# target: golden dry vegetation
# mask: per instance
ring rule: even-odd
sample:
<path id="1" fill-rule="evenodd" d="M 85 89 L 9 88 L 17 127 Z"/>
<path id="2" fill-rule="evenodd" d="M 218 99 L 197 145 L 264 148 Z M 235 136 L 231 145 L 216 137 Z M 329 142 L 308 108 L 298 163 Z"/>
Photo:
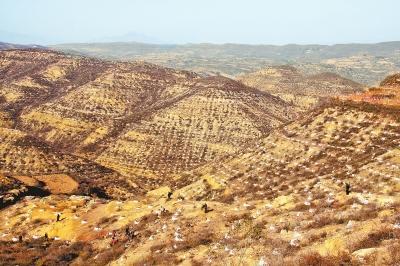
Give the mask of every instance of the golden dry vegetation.
<path id="1" fill-rule="evenodd" d="M 0 56 L 2 67 L 0 86 L 3 88 L 0 93 L 4 99 L 0 109 L 11 118 L 9 124 L 42 140 L 64 153 L 71 153 L 91 160 L 116 171 L 125 176 L 132 182 L 140 181 L 144 185 L 151 187 L 174 179 L 175 174 L 198 167 L 203 164 L 235 152 L 248 143 L 259 138 L 273 128 L 291 120 L 299 115 L 294 106 L 266 93 L 249 88 L 238 82 L 222 77 L 213 77 L 203 78 L 194 73 L 164 68 L 142 62 L 132 63 L 110 62 L 70 56 L 50 51 L 28 50 L 3 51 Z"/>
<path id="2" fill-rule="evenodd" d="M 400 148 L 400 109 L 394 106 L 356 98 L 359 94 L 332 99 L 298 118 L 299 108 L 276 97 L 227 78 L 217 77 L 202 78 L 193 73 L 171 70 L 143 63 L 113 63 L 66 56 L 52 52 L 14 51 L 2 53 L 3 58 L 11 55 L 19 60 L 28 55 L 44 63 L 54 57 L 58 60 L 87 60 L 105 68 L 87 71 L 95 75 L 81 84 L 53 65 L 44 79 L 56 80 L 63 76 L 72 87 L 66 91 L 63 86 L 53 94 L 46 94 L 58 86 L 42 84 L 36 75 L 45 76 L 44 71 L 29 72 L 14 79 L 7 76 L 18 72 L 9 58 L 3 61 L 9 70 L 3 72 L 2 84 L 6 87 L 11 84 L 19 99 L 8 96 L 1 107 L 11 118 L 12 126 L 3 126 L 0 131 L 0 189 L 2 204 L 0 211 L 0 265 L 395 265 L 400 263 Z M 387 93 L 398 87 L 396 76 L 382 82 L 381 90 Z M 29 98 L 26 88 L 40 90 L 40 96 Z M 19 71 L 31 67 L 26 61 Z M 331 91 L 335 97 L 340 92 Z"/>
<path id="3" fill-rule="evenodd" d="M 151 264 L 210 264 L 255 265 L 259 263 L 274 265 L 336 265 L 342 263 L 358 266 L 376 262 L 380 265 L 393 265 L 399 262 L 398 243 L 400 235 L 399 196 L 398 176 L 400 172 L 400 152 L 399 148 L 400 122 L 396 113 L 382 111 L 378 113 L 362 106 L 343 103 L 322 108 L 306 118 L 275 131 L 238 155 L 199 169 L 192 176 L 193 182 L 174 191 L 169 201 L 167 195 L 171 189 L 167 187 L 159 188 L 133 200 L 126 201 L 104 200 L 78 196 L 55 196 L 23 200 L 3 211 L 2 222 L 3 241 L 9 241 L 14 248 L 10 262 L 18 258 L 18 241 L 13 243 L 13 237 L 23 235 L 25 245 L 39 240 L 50 246 L 61 245 L 68 247 L 65 252 L 73 253 L 73 263 L 77 265 L 84 264 L 138 265 Z M 35 251 L 44 260 L 65 260 L 64 250 L 55 258 L 47 258 L 51 254 L 37 247 Z M 82 250 L 69 251 L 73 246 L 78 244 L 86 247 Z M 351 184 L 351 194 L 345 195 L 345 183 Z M 126 235 L 126 227 L 134 233 L 133 237 Z M 62 221 L 55 222 L 57 213 L 61 213 Z M 208 213 L 201 208 L 206 202 Z M 51 240 L 42 238 L 46 232 Z M 0 254 L 10 254 L 1 250 Z"/>

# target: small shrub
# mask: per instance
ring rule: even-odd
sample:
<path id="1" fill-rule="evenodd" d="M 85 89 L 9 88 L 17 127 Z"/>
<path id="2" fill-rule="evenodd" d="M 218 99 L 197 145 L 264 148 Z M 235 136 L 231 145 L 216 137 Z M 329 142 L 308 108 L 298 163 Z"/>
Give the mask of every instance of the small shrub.
<path id="1" fill-rule="evenodd" d="M 319 253 L 315 252 L 308 252 L 308 253 L 300 255 L 300 256 L 296 258 L 293 265 L 306 266 L 327 266 L 348 265 L 352 265 L 351 261 L 351 257 L 348 253 L 344 253 L 339 256 L 321 256 Z"/>

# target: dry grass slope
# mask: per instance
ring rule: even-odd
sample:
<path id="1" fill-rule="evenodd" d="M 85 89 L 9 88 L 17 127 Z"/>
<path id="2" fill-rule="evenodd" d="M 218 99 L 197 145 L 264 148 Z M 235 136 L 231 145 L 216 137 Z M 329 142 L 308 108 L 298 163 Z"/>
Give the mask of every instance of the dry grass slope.
<path id="1" fill-rule="evenodd" d="M 142 62 L 130 63 L 102 61 L 48 51 L 32 50 L 13 50 L 0 52 L 0 62 L 3 67 L 0 73 L 0 110 L 2 126 L 15 128 L 29 133 L 35 137 L 42 140 L 62 153 L 71 153 L 96 162 L 114 170 L 125 176 L 131 182 L 140 182 L 150 189 L 160 184 L 166 184 L 182 171 L 190 170 L 225 155 L 234 153 L 242 147 L 266 134 L 272 129 L 295 118 L 299 112 L 292 105 L 268 94 L 249 88 L 238 82 L 222 77 L 203 78 L 192 72 L 173 70 Z"/>
<path id="2" fill-rule="evenodd" d="M 374 100 L 376 96 L 398 90 L 390 79 L 379 88 L 337 99 L 310 112 L 303 118 L 290 122 L 299 110 L 280 99 L 232 80 L 220 77 L 202 78 L 192 73 L 170 70 L 143 63 L 119 63 L 92 61 L 105 67 L 83 84 L 73 83 L 72 89 L 47 93 L 51 86 L 43 90 L 35 74 L 28 81 L 8 64 L 9 74 L 2 81 L 5 87 L 12 83 L 20 98 L 14 102 L 5 96 L 3 110 L 12 116 L 13 128 L 0 128 L 0 191 L 4 205 L 0 210 L 0 265 L 226 265 L 395 265 L 400 263 L 399 243 L 400 239 L 400 109 L 392 101 Z M 42 57 L 59 58 L 60 54 L 34 51 L 33 59 L 47 61 Z M 37 90 L 49 100 L 41 103 L 42 96 L 28 98 L 25 89 Z M 13 52 L 12 56 L 31 56 L 32 51 Z M 9 112 L 5 106 L 15 106 L 14 112 Z M 49 76 L 60 77 L 59 70 Z M 114 198 L 104 198 L 104 191 Z"/>

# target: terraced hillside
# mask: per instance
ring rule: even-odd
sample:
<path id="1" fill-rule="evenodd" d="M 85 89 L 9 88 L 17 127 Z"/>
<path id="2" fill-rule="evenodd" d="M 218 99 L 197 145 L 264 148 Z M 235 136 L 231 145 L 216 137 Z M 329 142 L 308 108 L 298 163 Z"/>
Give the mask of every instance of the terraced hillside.
<path id="1" fill-rule="evenodd" d="M 202 77 L 190 72 L 172 70 L 142 62 L 126 63 L 95 60 L 39 50 L 0 51 L 1 114 L 0 141 L 0 265 L 164 265 L 168 264 L 245 265 L 397 265 L 400 261 L 400 179 L 400 111 L 398 103 L 399 75 L 393 75 L 384 80 L 379 87 L 333 99 L 294 121 L 302 107 L 230 79 L 222 77 Z M 325 74 L 306 78 L 307 82 L 337 82 L 337 76 Z M 292 68 L 282 68 L 298 80 L 305 78 Z M 320 97 L 317 86 L 309 86 L 308 95 Z M 349 81 L 340 80 L 340 92 L 346 92 Z M 323 86 L 328 94 L 339 95 L 337 89 Z"/>
<path id="2" fill-rule="evenodd" d="M 211 77 L 203 78 L 192 72 L 173 70 L 142 62 L 128 63 L 103 61 L 67 55 L 50 51 L 32 50 L 12 50 L 0 52 L 1 71 L 0 76 L 0 102 L 1 123 L 3 127 L 16 128 L 41 140 L 59 152 L 74 154 L 115 170 L 133 182 L 139 181 L 152 187 L 175 179 L 180 172 L 193 169 L 200 165 L 237 151 L 243 146 L 267 133 L 273 128 L 289 121 L 298 115 L 298 111 L 294 106 L 266 93 L 249 88 L 238 82 L 222 77 Z"/>
<path id="3" fill-rule="evenodd" d="M 250 88 L 245 88 L 241 84 L 225 78 L 218 77 L 199 80 L 191 93 L 179 101 L 144 118 L 140 122 L 129 124 L 116 140 L 109 140 L 107 149 L 97 157 L 96 161 L 111 168 L 117 169 L 125 174 L 138 174 L 158 179 L 166 175 L 179 173 L 196 167 L 207 162 L 210 162 L 225 155 L 234 153 L 271 130 L 295 117 L 295 109 L 277 98 Z"/>
<path id="4" fill-rule="evenodd" d="M 0 184 L 5 185 L 4 190 L 8 196 L 14 188 L 14 196 L 6 202 L 11 202 L 25 195 L 67 194 L 82 194 L 86 195 L 95 194 L 102 197 L 129 198 L 135 193 L 141 193 L 139 186 L 123 177 L 116 172 L 103 166 L 79 157 L 59 152 L 47 144 L 23 132 L 14 129 L 0 128 L 0 172 L 5 179 Z"/>
<path id="5" fill-rule="evenodd" d="M 321 73 L 310 76 L 305 76 L 297 68 L 287 65 L 281 66 L 271 66 L 256 72 L 243 75 L 238 77 L 238 80 L 249 86 L 268 92 L 279 97 L 287 102 L 292 103 L 299 107 L 300 109 L 305 110 L 315 107 L 318 103 L 327 98 L 360 92 L 364 89 L 364 86 L 351 80 L 342 77 L 333 73 Z"/>
<path id="6" fill-rule="evenodd" d="M 399 184 L 400 164 L 400 109 L 395 106 L 358 101 L 336 100 L 309 113 L 306 117 L 276 129 L 250 146 L 234 154 L 185 174 L 187 184 L 170 187 L 160 187 L 135 200 L 125 201 L 93 199 L 88 197 L 55 195 L 41 198 L 27 198 L 1 211 L 0 220 L 0 260 L 6 264 L 28 265 L 33 264 L 150 265 L 182 264 L 237 265 L 395 265 L 400 262 L 400 188 Z M 56 221 L 57 214 L 61 214 L 61 221 Z"/>
<path id="7" fill-rule="evenodd" d="M 1 126 L 12 127 L 15 122 L 17 122 L 21 113 L 39 105 L 61 96 L 88 82 L 93 79 L 107 67 L 107 65 L 99 61 L 73 57 L 64 55 L 57 53 L 44 50 L 9 50 L 0 52 L 0 108 Z"/>
<path id="8" fill-rule="evenodd" d="M 341 95 L 341 98 L 348 99 L 359 102 L 367 102 L 376 105 L 380 105 L 395 108 L 400 106 L 400 74 L 389 75 L 385 80 L 384 79 L 381 83 L 379 87 L 374 87 L 363 93 L 358 94 L 354 95 L 350 95 L 346 97 Z"/>

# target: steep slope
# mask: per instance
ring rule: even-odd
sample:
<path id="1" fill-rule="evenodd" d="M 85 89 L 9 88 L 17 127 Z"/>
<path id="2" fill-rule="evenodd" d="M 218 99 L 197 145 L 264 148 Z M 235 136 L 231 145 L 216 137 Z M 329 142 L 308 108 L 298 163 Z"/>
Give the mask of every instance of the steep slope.
<path id="1" fill-rule="evenodd" d="M 107 168 L 79 157 L 62 153 L 43 142 L 23 132 L 14 129 L 0 128 L 0 172 L 7 180 L 3 180 L 2 185 L 9 183 L 14 184 L 14 188 L 22 186 L 23 195 L 45 195 L 49 193 L 56 194 L 83 194 L 88 195 L 92 193 L 102 197 L 111 196 L 109 197 L 124 198 L 132 197 L 132 192 L 139 193 L 140 191 L 139 186 L 133 183 L 128 181 L 117 173 Z M 21 193 L 16 193 L 15 199 L 19 198 Z"/>
<path id="2" fill-rule="evenodd" d="M 230 154 L 267 133 L 273 128 L 289 121 L 297 116 L 298 112 L 293 106 L 269 94 L 249 88 L 238 82 L 222 77 L 203 78 L 192 72 L 173 70 L 142 62 L 128 63 L 103 61 L 67 55 L 49 51 L 27 50 L 0 51 L 0 61 L 3 67 L 0 74 L 1 98 L 0 108 L 3 127 L 17 128 L 42 140 L 59 152 L 75 154 L 113 169 L 126 176 L 128 180 L 140 181 L 154 187 L 156 183 L 167 183 L 174 179 L 174 175 L 183 171 L 192 169 L 225 155 Z"/>
<path id="3" fill-rule="evenodd" d="M 224 155 L 234 153 L 252 141 L 263 136 L 272 129 L 294 118 L 296 114 L 292 106 L 268 94 L 246 87 L 239 83 L 222 77 L 199 79 L 190 93 L 171 105 L 159 110 L 137 122 L 129 124 L 123 133 L 115 140 L 107 141 L 108 148 L 97 158 L 97 162 L 127 174 L 136 174 L 159 179 L 169 174 L 174 174 L 197 167 L 201 164 L 212 161 Z"/>
<path id="4" fill-rule="evenodd" d="M 311 112 L 304 118 L 278 128 L 265 137 L 233 155 L 186 173 L 188 184 L 176 186 L 174 190 L 164 186 L 149 192 L 142 198 L 130 201 L 98 200 L 81 197 L 52 196 L 43 198 L 28 198 L 6 209 L 0 217 L 1 242 L 0 259 L 8 264 L 59 263 L 109 265 L 163 265 L 167 264 L 248 265 L 395 265 L 400 262 L 400 216 L 400 188 L 399 184 L 400 166 L 400 108 L 347 99 L 334 101 Z M 63 220 L 55 222 L 55 213 L 62 213 Z M 22 236 L 22 242 L 18 242 L 18 236 Z M 47 233 L 49 238 L 42 237 Z"/>
<path id="5" fill-rule="evenodd" d="M 398 75 L 391 76 L 382 82 L 380 87 L 334 99 L 309 112 L 300 120 L 289 122 L 299 112 L 294 106 L 272 95 L 223 77 L 202 78 L 193 73 L 168 69 L 145 63 L 118 63 L 66 56 L 53 51 L 1 51 L 3 68 L 1 73 L 3 122 L 0 131 L 0 265 L 64 264 L 87 265 L 227 264 L 264 265 L 397 265 L 400 261 L 400 179 L 400 120 Z M 59 68 L 62 60 L 74 76 L 56 74 L 55 81 L 47 80 L 45 73 L 49 66 Z M 330 73 L 306 78 L 314 82 L 337 82 L 338 78 Z M 277 78 L 291 76 L 286 83 L 302 78 L 294 68 L 285 68 L 286 74 Z M 107 199 L 107 195 L 113 197 L 127 200 Z M 317 87 L 308 94 L 318 93 Z M 329 95 L 337 91 L 327 90 Z"/>
<path id="6" fill-rule="evenodd" d="M 321 73 L 310 76 L 304 76 L 296 67 L 286 66 L 272 66 L 256 72 L 244 75 L 238 77 L 238 80 L 249 86 L 268 92 L 296 105 L 301 109 L 306 110 L 313 107 L 325 98 L 354 93 L 363 90 L 363 86 L 362 85 L 347 79 L 343 78 L 336 74 L 332 73 Z"/>
<path id="7" fill-rule="evenodd" d="M 400 74 L 398 73 L 391 75 L 385 78 L 380 84 L 380 86 L 385 87 L 400 87 Z"/>
<path id="8" fill-rule="evenodd" d="M 249 149 L 234 157 L 197 171 L 195 175 L 203 175 L 204 180 L 212 180 L 216 189 L 213 193 L 205 193 L 201 199 L 227 202 L 234 205 L 238 202 L 245 202 L 252 210 L 254 222 L 262 228 L 260 234 L 276 244 L 267 246 L 286 257 L 312 252 L 307 258 L 312 261 L 317 260 L 323 264 L 345 262 L 355 264 L 359 263 L 392 265 L 392 260 L 400 258 L 387 252 L 393 251 L 400 237 L 399 217 L 395 216 L 400 207 L 400 189 L 399 185 L 400 165 L 400 108 L 381 104 L 377 105 L 366 102 L 339 101 L 320 108 L 301 121 L 290 124 L 279 130 L 275 131 L 257 144 L 255 149 Z M 285 242 L 298 251 L 288 251 Z M 346 184 L 349 184 L 350 194 L 346 195 Z M 327 257 L 325 260 L 317 256 Z"/>
<path id="9" fill-rule="evenodd" d="M 265 193 L 272 197 L 276 197 L 293 192 L 293 186 L 304 180 L 304 187 L 316 177 L 337 179 L 341 182 L 356 180 L 359 173 L 371 163 L 375 162 L 379 166 L 377 162 L 391 158 L 396 161 L 400 133 L 398 129 L 398 111 L 377 108 L 375 110 L 347 102 L 321 108 L 311 113 L 308 119 L 290 124 L 281 129 L 274 132 L 257 144 L 258 148 L 254 150 L 244 151 L 243 155 L 223 162 L 215 168 L 220 170 L 214 174 L 220 178 L 228 177 L 233 179 L 229 186 L 234 186 L 224 196 L 243 194 L 252 198 L 263 197 Z M 394 166 L 390 166 L 387 173 L 381 172 L 382 176 L 395 174 L 391 171 L 399 170 Z M 395 175 L 386 180 L 395 183 Z M 264 191 L 258 197 L 256 192 L 260 190 Z M 224 173 L 224 168 L 229 168 L 230 172 Z M 261 166 L 264 165 L 268 165 L 268 170 Z M 257 167 L 251 162 L 257 162 Z M 263 184 L 263 181 L 273 182 Z M 294 184 L 289 185 L 293 180 Z M 284 191 L 280 189 L 284 187 Z"/>
<path id="10" fill-rule="evenodd" d="M 64 148 L 83 150 L 106 137 L 112 137 L 120 132 L 128 122 L 139 120 L 154 109 L 163 108 L 187 94 L 194 82 L 192 74 L 184 72 L 177 72 L 142 63 L 135 64 L 116 64 L 104 71 L 94 80 L 75 88 L 75 89 L 22 114 L 21 119 L 21 127 L 27 130 L 33 130 L 41 137 L 52 143 Z"/>
<path id="11" fill-rule="evenodd" d="M 0 52 L 0 111 L 2 119 L 2 126 L 12 126 L 18 119 L 22 111 L 27 110 L 65 94 L 79 86 L 88 82 L 93 79 L 107 67 L 107 64 L 101 64 L 100 61 L 73 57 L 49 51 L 48 50 L 9 50 Z"/>
<path id="12" fill-rule="evenodd" d="M 389 108 L 395 109 L 400 107 L 400 74 L 394 74 L 389 76 L 381 82 L 379 87 L 375 87 L 371 88 L 366 92 L 353 95 L 350 95 L 346 97 L 340 97 L 345 100 L 350 100 L 362 103 L 366 103 L 383 106 Z"/>

